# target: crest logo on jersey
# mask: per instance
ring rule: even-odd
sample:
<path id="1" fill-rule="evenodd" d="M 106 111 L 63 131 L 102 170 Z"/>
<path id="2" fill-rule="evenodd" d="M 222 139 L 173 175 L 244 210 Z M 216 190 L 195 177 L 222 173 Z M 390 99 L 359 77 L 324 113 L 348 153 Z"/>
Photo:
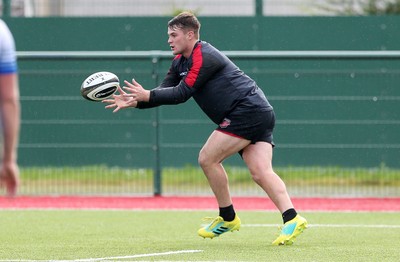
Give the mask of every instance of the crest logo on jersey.
<path id="1" fill-rule="evenodd" d="M 226 128 L 231 124 L 231 120 L 227 118 L 224 118 L 222 122 L 219 124 L 220 128 Z"/>

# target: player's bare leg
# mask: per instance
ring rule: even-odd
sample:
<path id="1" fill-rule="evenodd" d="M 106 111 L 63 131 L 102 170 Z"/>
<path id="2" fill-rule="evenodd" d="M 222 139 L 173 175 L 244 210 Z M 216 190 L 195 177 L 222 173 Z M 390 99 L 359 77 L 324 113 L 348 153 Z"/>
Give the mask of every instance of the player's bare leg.
<path id="1" fill-rule="evenodd" d="M 265 191 L 276 206 L 282 213 L 287 210 L 294 207 L 289 196 L 285 185 L 281 178 L 275 173 L 272 167 L 272 156 L 273 152 L 272 145 L 266 142 L 257 142 L 256 144 L 252 144 L 247 146 L 243 151 L 243 158 L 248 167 L 254 181 Z"/>
<path id="2" fill-rule="evenodd" d="M 199 154 L 199 163 L 208 180 L 210 186 L 217 200 L 220 209 L 220 214 L 218 217 L 214 218 L 210 224 L 199 229 L 198 234 L 205 238 L 212 238 L 229 231 L 239 230 L 241 223 L 240 219 L 234 212 L 230 192 L 229 190 L 228 177 L 222 165 L 223 160 L 239 151 L 251 142 L 250 141 L 228 135 L 218 131 L 214 131 L 205 144 Z M 224 209 L 229 209 L 232 211 L 232 215 L 231 219 L 224 218 L 224 216 L 221 212 Z"/>
<path id="3" fill-rule="evenodd" d="M 199 163 L 203 171 L 207 178 L 211 188 L 214 193 L 220 207 L 228 206 L 232 204 L 231 196 L 229 191 L 228 178 L 224 168 L 222 165 L 222 161 L 228 157 L 236 153 L 250 143 L 248 140 L 243 139 L 231 136 L 215 130 L 210 136 L 200 152 L 199 157 Z"/>
<path id="4" fill-rule="evenodd" d="M 253 179 L 268 195 L 283 215 L 285 211 L 295 212 L 292 214 L 293 218 L 287 219 L 284 218 L 284 223 L 279 236 L 271 243 L 274 245 L 292 245 L 297 236 L 301 234 L 307 226 L 307 220 L 296 213 L 284 183 L 277 174 L 273 171 L 272 164 L 272 145 L 266 142 L 260 142 L 247 146 L 243 152 L 243 158 L 249 168 Z"/>

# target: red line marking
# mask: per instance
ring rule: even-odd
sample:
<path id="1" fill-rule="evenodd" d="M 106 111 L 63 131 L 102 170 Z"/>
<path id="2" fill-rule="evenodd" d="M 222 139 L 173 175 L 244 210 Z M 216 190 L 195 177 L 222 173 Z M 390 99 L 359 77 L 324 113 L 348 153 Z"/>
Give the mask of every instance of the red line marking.
<path id="1" fill-rule="evenodd" d="M 186 210 L 215 210 L 219 208 L 214 197 L 180 197 L 175 196 L 147 197 L 125 197 L 103 196 L 19 196 L 14 198 L 0 197 L 0 209 L 117 209 L 140 210 L 165 210 L 169 209 Z M 292 198 L 295 208 L 299 211 L 387 211 L 400 212 L 400 198 Z M 236 210 L 267 210 L 278 211 L 270 199 L 259 197 L 234 197 L 233 202 Z"/>

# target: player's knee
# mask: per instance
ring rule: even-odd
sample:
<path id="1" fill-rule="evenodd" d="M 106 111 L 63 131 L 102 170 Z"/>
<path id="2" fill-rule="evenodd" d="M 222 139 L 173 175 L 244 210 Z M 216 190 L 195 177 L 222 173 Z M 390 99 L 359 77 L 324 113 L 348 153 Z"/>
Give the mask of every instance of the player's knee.
<path id="1" fill-rule="evenodd" d="M 259 169 L 257 170 L 250 170 L 250 171 L 253 181 L 257 183 L 257 184 L 261 184 L 265 181 L 270 180 L 270 177 L 276 175 L 272 169 L 263 170 Z"/>
<path id="2" fill-rule="evenodd" d="M 206 155 L 202 149 L 199 153 L 198 158 L 198 163 L 200 166 L 200 167 L 204 168 L 206 165 L 207 159 Z"/>
<path id="3" fill-rule="evenodd" d="M 212 160 L 210 156 L 206 153 L 206 151 L 202 149 L 199 153 L 198 159 L 198 163 L 202 169 L 206 168 L 212 165 Z"/>
<path id="4" fill-rule="evenodd" d="M 261 174 L 257 173 L 251 173 L 251 174 L 253 181 L 257 183 L 257 184 L 261 184 L 263 180 L 263 176 Z"/>

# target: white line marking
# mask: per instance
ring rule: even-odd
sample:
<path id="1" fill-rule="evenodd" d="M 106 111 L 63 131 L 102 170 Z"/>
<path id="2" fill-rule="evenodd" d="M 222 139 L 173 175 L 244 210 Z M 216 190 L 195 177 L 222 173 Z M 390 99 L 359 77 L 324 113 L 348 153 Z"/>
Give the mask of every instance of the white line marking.
<path id="1" fill-rule="evenodd" d="M 98 258 L 82 259 L 72 260 L 77 262 L 96 261 L 106 260 L 125 259 L 135 258 L 148 257 L 159 256 L 168 255 L 179 254 L 188 253 L 192 253 L 203 252 L 203 250 L 182 250 L 178 251 L 171 251 L 159 253 L 142 254 L 127 256 L 112 257 Z"/>
<path id="2" fill-rule="evenodd" d="M 130 259 L 134 258 L 151 257 L 158 256 L 171 255 L 178 254 L 203 252 L 203 250 L 180 250 L 178 251 L 172 251 L 157 253 L 141 254 L 126 256 L 109 257 L 99 258 L 78 259 L 72 260 L 34 260 L 24 259 L 4 260 L 0 260 L 0 262 L 6 262 L 4 261 L 11 262 L 46 262 L 44 261 L 53 262 L 84 262 L 105 261 L 109 260 Z"/>
<path id="3" fill-rule="evenodd" d="M 345 228 L 343 227 L 350 228 L 400 228 L 400 225 L 382 225 L 384 224 L 373 225 L 351 224 L 309 224 L 308 227 L 319 227 L 338 228 Z M 243 224 L 242 227 L 278 227 L 282 225 L 274 224 Z"/>

